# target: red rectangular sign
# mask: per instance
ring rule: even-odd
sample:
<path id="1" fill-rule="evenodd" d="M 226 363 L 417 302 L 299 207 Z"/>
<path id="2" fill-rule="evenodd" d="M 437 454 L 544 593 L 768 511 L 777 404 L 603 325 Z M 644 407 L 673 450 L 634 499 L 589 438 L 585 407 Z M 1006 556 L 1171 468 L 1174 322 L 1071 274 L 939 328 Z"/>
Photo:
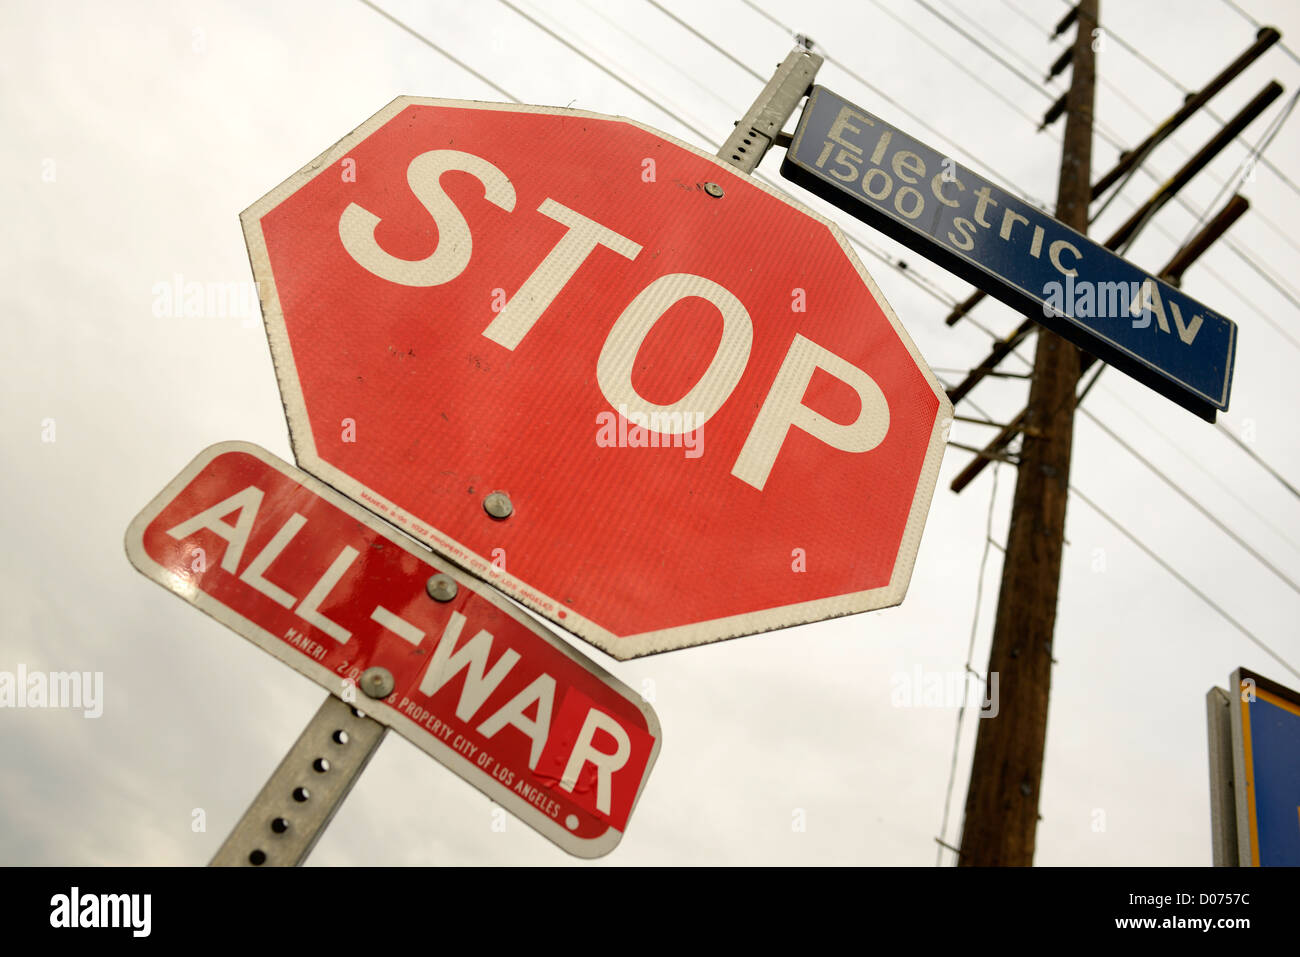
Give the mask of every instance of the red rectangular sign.
<path id="1" fill-rule="evenodd" d="M 127 533 L 126 552 L 139 570 L 378 721 L 394 729 L 567 851 L 586 858 L 608 853 L 618 842 L 659 750 L 660 728 L 653 710 L 634 692 L 478 583 L 311 477 L 253 445 L 231 441 L 206 449 L 133 521 Z M 362 674 L 376 666 L 393 675 L 393 692 L 381 701 L 370 699 L 357 687 Z M 425 587 L 434 575 L 448 576 L 439 589 Z"/>

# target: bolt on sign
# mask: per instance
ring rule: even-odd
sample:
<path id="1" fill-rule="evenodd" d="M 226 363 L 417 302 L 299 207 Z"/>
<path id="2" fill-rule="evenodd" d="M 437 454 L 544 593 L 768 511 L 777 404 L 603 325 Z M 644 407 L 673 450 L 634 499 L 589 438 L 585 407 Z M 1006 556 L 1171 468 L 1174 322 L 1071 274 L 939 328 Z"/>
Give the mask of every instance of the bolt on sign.
<path id="1" fill-rule="evenodd" d="M 631 120 L 574 110 L 400 97 L 253 206 L 242 217 L 298 465 L 549 619 L 621 659 L 893 605 L 905 595 L 938 471 L 952 406 L 884 298 L 835 225 L 712 156 Z"/>
<path id="2" fill-rule="evenodd" d="M 399 733 L 568 852 L 584 857 L 602 856 L 617 846 L 659 751 L 661 734 L 655 711 L 629 688 L 543 629 L 495 593 L 311 477 L 253 445 L 230 441 L 206 449 L 131 523 L 126 536 L 127 555 L 138 570 L 344 700 L 357 700 L 356 686 L 369 668 L 384 668 L 393 678 L 392 691 L 380 701 L 362 697 L 366 714 Z"/>

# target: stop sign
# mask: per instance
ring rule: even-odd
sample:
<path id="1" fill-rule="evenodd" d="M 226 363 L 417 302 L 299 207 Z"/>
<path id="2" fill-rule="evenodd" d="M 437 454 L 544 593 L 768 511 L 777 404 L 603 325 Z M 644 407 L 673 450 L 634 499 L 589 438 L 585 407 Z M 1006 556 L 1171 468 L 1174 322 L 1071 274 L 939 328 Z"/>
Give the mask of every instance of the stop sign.
<path id="1" fill-rule="evenodd" d="M 304 468 L 551 620 L 620 659 L 897 604 L 905 594 L 940 462 L 952 407 L 894 313 L 833 224 L 695 148 L 632 121 L 573 110 L 400 97 L 242 215 L 297 460 Z"/>

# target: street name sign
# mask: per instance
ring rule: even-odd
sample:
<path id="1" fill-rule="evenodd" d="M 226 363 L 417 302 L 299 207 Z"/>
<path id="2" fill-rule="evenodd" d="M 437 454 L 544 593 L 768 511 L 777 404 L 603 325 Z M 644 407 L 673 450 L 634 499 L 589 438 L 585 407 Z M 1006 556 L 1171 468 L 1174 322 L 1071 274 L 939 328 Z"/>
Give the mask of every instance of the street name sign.
<path id="1" fill-rule="evenodd" d="M 1230 721 L 1233 741 L 1233 781 L 1237 827 L 1237 845 L 1240 866 L 1300 866 L 1300 693 L 1241 667 L 1232 676 Z"/>
<path id="2" fill-rule="evenodd" d="M 1228 407 L 1237 337 L 1237 325 L 1101 245 L 824 87 L 813 87 L 780 170 L 783 175 L 916 251 L 1208 421 Z"/>
<path id="3" fill-rule="evenodd" d="M 342 699 L 356 701 L 368 716 L 396 731 L 565 850 L 582 857 L 599 857 L 617 846 L 658 754 L 661 734 L 654 710 L 628 687 L 539 626 L 487 586 L 457 570 L 320 482 L 253 445 L 231 441 L 207 448 L 139 514 L 127 530 L 126 551 L 135 568 Z M 358 693 L 357 682 L 371 668 L 387 669 L 394 683 L 391 695 L 375 701 Z"/>
<path id="4" fill-rule="evenodd" d="M 621 659 L 898 604 L 906 591 L 942 455 L 952 405 L 836 226 L 714 157 L 632 120 L 566 109 L 400 97 L 241 216 L 298 465 L 557 624 Z"/>

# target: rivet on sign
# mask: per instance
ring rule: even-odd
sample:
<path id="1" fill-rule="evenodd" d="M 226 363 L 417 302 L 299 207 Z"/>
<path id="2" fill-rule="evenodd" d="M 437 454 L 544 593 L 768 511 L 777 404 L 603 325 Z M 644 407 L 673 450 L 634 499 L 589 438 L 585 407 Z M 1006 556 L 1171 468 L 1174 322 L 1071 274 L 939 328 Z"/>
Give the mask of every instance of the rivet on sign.
<path id="1" fill-rule="evenodd" d="M 426 590 L 429 596 L 438 602 L 446 602 L 454 599 L 458 591 L 458 583 L 448 575 L 439 573 L 430 577 L 426 583 Z"/>
<path id="2" fill-rule="evenodd" d="M 715 198 L 721 198 L 725 195 L 722 187 L 715 183 L 711 182 L 707 182 L 703 184 L 704 191 L 709 195 Z"/>
<path id="3" fill-rule="evenodd" d="M 508 518 L 513 512 L 513 506 L 507 494 L 501 491 L 494 491 L 486 496 L 483 502 L 484 509 L 491 517 L 501 520 Z"/>
<path id="4" fill-rule="evenodd" d="M 382 699 L 388 697 L 394 690 L 394 680 L 392 674 L 384 667 L 372 667 L 365 670 L 361 676 L 359 684 L 363 692 L 368 696 L 375 699 Z"/>

